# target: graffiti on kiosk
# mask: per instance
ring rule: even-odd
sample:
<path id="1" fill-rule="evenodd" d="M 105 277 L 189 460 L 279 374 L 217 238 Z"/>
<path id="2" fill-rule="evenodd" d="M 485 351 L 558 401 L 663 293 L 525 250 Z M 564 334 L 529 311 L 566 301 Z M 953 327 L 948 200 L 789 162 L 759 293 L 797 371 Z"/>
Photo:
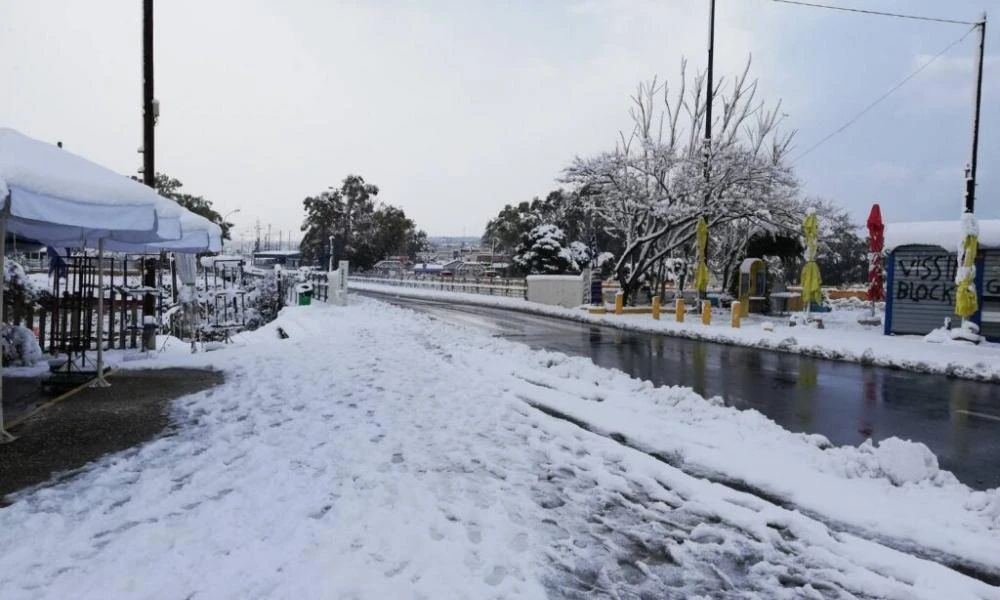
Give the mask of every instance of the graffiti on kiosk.
<path id="1" fill-rule="evenodd" d="M 918 303 L 921 302 L 950 303 L 954 302 L 956 260 L 953 255 L 943 254 L 896 260 L 897 273 L 894 300 Z"/>

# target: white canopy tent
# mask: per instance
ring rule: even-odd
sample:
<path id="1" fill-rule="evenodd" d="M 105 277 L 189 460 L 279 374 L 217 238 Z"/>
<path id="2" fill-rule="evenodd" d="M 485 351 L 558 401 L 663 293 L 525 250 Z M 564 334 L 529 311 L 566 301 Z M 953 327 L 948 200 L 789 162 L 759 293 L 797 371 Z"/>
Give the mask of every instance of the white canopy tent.
<path id="1" fill-rule="evenodd" d="M 5 239 L 7 230 L 43 242 L 71 242 L 83 246 L 95 241 L 100 249 L 105 239 L 135 243 L 161 242 L 182 237 L 181 218 L 186 212 L 148 187 L 60 148 L 31 138 L 11 129 L 0 127 L 0 237 Z M 0 443 L 14 439 L 3 427 L 2 388 L 0 386 Z M 4 252 L 0 252 L 0 273 L 4 273 Z M 3 283 L 0 279 L 0 307 L 3 299 Z M 99 315 L 102 308 L 99 293 Z M 0 382 L 3 371 L 0 363 Z"/>
<path id="2" fill-rule="evenodd" d="M 132 232 L 112 232 L 107 235 L 102 232 L 93 232 L 84 235 L 82 239 L 73 237 L 49 242 L 59 246 L 71 246 L 96 247 L 98 251 L 98 262 L 103 263 L 104 250 L 140 253 L 172 252 L 181 253 L 218 252 L 222 247 L 222 235 L 220 226 L 164 198 L 158 198 L 155 206 L 159 223 L 169 222 L 176 224 L 177 237 L 172 239 L 154 239 L 163 236 L 163 227 L 158 228 L 155 236 L 148 236 L 145 242 L 139 241 L 143 237 Z M 103 344 L 98 342 L 96 356 L 97 376 L 93 384 L 97 386 L 105 387 L 109 385 L 104 377 L 104 367 Z M 98 331 L 103 331 L 104 302 L 103 268 L 98 268 Z"/>

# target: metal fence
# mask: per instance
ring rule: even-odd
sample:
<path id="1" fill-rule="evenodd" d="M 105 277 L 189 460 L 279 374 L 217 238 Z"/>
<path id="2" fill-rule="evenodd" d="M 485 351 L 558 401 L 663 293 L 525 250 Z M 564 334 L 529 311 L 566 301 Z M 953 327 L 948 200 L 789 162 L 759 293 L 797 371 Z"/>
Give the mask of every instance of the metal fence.
<path id="1" fill-rule="evenodd" d="M 431 278 L 409 277 L 384 277 L 350 276 L 349 281 L 418 289 L 424 289 L 453 292 L 460 292 L 494 296 L 525 298 L 527 291 L 526 282 L 522 279 L 470 278 L 437 277 Z"/>
<path id="2" fill-rule="evenodd" d="M 326 272 L 313 272 L 308 274 L 306 278 L 313 286 L 313 298 L 319 301 L 326 302 L 328 301 L 329 293 L 329 287 L 328 276 Z"/>

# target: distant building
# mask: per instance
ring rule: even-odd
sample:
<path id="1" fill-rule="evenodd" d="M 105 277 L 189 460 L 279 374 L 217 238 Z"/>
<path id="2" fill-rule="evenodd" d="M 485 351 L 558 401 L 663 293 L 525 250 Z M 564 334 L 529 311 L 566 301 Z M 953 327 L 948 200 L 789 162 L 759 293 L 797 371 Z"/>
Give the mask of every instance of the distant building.
<path id="1" fill-rule="evenodd" d="M 284 269 L 298 269 L 301 263 L 301 252 L 297 250 L 266 250 L 253 253 L 253 266 L 260 268 L 272 268 L 279 266 Z"/>
<path id="2" fill-rule="evenodd" d="M 439 263 L 425 263 L 427 262 L 414 265 L 412 272 L 418 275 L 440 275 L 444 269 L 444 265 Z"/>
<path id="3" fill-rule="evenodd" d="M 5 242 L 5 255 L 21 263 L 24 268 L 29 269 L 33 269 L 48 268 L 48 251 L 45 245 L 35 241 L 17 237 L 12 234 L 7 234 Z"/>
<path id="4" fill-rule="evenodd" d="M 372 269 L 377 275 L 400 275 L 407 270 L 407 265 L 400 260 L 391 259 L 377 262 Z"/>

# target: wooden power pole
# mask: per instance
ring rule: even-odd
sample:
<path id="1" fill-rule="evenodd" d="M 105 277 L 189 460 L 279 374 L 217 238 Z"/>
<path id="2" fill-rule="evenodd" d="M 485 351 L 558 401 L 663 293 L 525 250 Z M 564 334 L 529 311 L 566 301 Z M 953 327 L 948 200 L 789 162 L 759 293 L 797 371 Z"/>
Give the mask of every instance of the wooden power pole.
<path id="1" fill-rule="evenodd" d="M 977 77 L 974 98 L 974 104 L 972 130 L 972 143 L 970 159 L 966 172 L 966 190 L 964 211 L 973 214 L 975 205 L 975 194 L 977 170 L 980 115 L 982 90 L 986 21 L 987 15 L 983 13 L 981 22 L 977 24 L 979 31 L 979 39 L 977 59 Z"/>
<path id="2" fill-rule="evenodd" d="M 154 97 L 153 22 L 153 0 L 143 0 L 142 48 L 143 78 L 143 183 L 155 189 L 155 139 L 154 130 L 156 119 L 156 102 Z M 156 297 L 151 293 L 144 293 L 142 305 L 143 321 L 143 348 L 148 351 L 155 350 L 156 342 L 155 329 L 152 318 L 156 310 Z M 145 257 L 144 264 L 143 285 L 150 289 L 156 287 L 156 260 Z"/>

